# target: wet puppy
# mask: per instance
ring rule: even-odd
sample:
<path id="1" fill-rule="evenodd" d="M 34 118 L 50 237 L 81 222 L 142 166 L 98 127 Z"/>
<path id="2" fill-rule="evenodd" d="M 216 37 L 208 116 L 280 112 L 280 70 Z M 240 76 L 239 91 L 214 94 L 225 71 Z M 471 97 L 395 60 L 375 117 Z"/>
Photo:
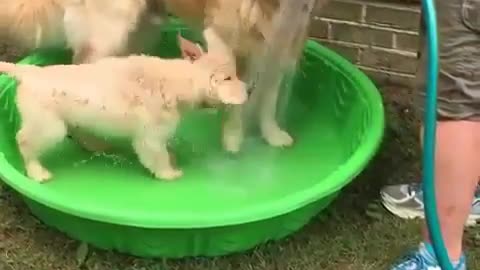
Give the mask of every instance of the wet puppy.
<path id="1" fill-rule="evenodd" d="M 16 100 L 22 122 L 16 137 L 19 149 L 25 163 L 27 173 L 29 177 L 39 182 L 50 179 L 52 175 L 41 163 L 39 159 L 43 152 L 61 142 L 71 128 L 86 130 L 97 136 L 130 138 L 134 149 L 141 163 L 159 179 L 171 180 L 182 176 L 182 171 L 172 167 L 166 146 L 184 112 L 206 103 L 210 106 L 243 104 L 247 99 L 246 85 L 237 78 L 235 68 L 221 58 L 205 53 L 196 61 L 177 59 L 169 60 L 145 56 L 113 57 L 101 59 L 94 63 L 75 65 L 57 65 L 41 67 L 0 62 L 0 72 L 6 73 L 16 78 L 18 82 L 17 96 Z"/>

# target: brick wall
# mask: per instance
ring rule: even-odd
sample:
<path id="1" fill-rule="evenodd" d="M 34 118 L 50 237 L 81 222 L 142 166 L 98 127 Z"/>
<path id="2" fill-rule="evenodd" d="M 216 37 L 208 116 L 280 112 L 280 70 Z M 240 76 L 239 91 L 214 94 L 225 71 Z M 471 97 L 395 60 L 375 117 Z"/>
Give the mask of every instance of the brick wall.
<path id="1" fill-rule="evenodd" d="M 413 80 L 417 62 L 418 33 L 420 21 L 420 8 L 418 4 L 399 1 L 385 0 L 381 1 L 369 0 L 331 0 L 327 5 L 314 11 L 311 27 L 311 36 L 316 39 L 322 44 L 328 46 L 354 63 L 375 81 L 380 84 L 387 83 L 396 83 L 410 85 Z"/>

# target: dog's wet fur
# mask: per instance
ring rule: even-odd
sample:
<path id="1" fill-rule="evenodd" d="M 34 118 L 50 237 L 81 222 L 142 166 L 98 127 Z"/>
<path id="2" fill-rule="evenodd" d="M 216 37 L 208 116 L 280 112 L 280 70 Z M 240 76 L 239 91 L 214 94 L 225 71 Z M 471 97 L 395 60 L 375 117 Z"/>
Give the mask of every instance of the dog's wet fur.
<path id="1" fill-rule="evenodd" d="M 139 55 L 124 57 L 105 57 L 93 63 L 73 65 L 56 65 L 41 67 L 0 62 L 0 71 L 14 76 L 18 82 L 16 101 L 22 122 L 16 137 L 20 152 L 23 158 L 28 176 L 37 181 L 42 182 L 50 179 L 52 175 L 41 163 L 39 159 L 43 152 L 63 141 L 68 131 L 79 130 L 106 137 L 121 137 L 131 139 L 133 147 L 141 163 L 159 179 L 172 180 L 182 176 L 182 170 L 172 167 L 167 149 L 167 140 L 172 136 L 183 113 L 187 110 L 196 108 L 204 104 L 211 106 L 233 105 L 238 106 L 246 102 L 247 98 L 246 85 L 236 77 L 235 67 L 221 58 L 207 53 L 195 61 L 180 59 L 161 59 L 157 57 Z"/>

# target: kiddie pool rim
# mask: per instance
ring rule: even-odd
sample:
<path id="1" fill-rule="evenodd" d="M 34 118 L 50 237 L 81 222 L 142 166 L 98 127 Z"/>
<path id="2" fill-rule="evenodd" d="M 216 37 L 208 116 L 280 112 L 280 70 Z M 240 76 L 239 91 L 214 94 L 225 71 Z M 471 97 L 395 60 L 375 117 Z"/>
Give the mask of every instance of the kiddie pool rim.
<path id="1" fill-rule="evenodd" d="M 238 225 L 267 219 L 289 213 L 337 192 L 352 179 L 357 176 L 368 163 L 379 147 L 384 133 L 384 109 L 381 96 L 377 88 L 365 74 L 345 59 L 329 49 L 312 40 L 306 42 L 305 51 L 323 59 L 336 67 L 358 85 L 358 89 L 364 92 L 363 96 L 371 107 L 371 129 L 365 133 L 363 140 L 352 156 L 327 177 L 322 179 L 322 184 L 317 184 L 308 189 L 297 192 L 271 203 L 260 204 L 242 211 L 224 213 L 221 217 L 215 215 L 198 217 L 193 215 L 178 216 L 172 215 L 153 215 L 136 216 L 136 221 L 124 217 L 120 214 L 116 215 L 103 210 L 98 209 L 94 212 L 62 205 L 60 201 L 55 199 L 55 194 L 49 192 L 48 188 L 29 179 L 17 170 L 9 163 L 4 154 L 0 152 L 0 176 L 4 182 L 24 196 L 45 206 L 78 217 L 107 223 L 144 228 L 160 229 L 165 228 L 190 229 Z M 36 64 L 37 52 L 22 59 L 20 63 Z M 0 77 L 0 83 L 8 77 Z"/>

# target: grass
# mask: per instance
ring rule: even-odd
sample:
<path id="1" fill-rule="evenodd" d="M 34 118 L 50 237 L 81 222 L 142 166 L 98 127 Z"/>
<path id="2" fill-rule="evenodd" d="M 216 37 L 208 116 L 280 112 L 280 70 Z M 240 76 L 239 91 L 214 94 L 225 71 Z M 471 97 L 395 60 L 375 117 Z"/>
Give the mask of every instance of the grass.
<path id="1" fill-rule="evenodd" d="M 417 125 L 417 119 L 412 108 L 412 91 L 404 88 L 386 87 L 382 89 L 386 100 L 388 124 L 384 144 L 376 157 L 362 175 L 344 191 L 343 195 L 327 210 L 299 232 L 284 240 L 263 245 L 247 253 L 213 259 L 165 260 L 145 260 L 115 253 L 88 248 L 56 231 L 46 227 L 31 215 L 19 197 L 8 188 L 0 186 L 0 270 L 7 270 L 249 270 L 311 270 L 326 269 L 359 270 L 388 269 L 388 265 L 407 250 L 416 246 L 420 240 L 418 221 L 404 221 L 390 215 L 378 204 L 378 192 L 381 186 L 391 183 L 396 183 L 418 179 L 419 173 L 418 159 L 419 155 L 415 129 Z M 473 230 L 466 235 L 471 269 L 480 269 L 480 250 L 476 248 L 480 233 Z"/>

